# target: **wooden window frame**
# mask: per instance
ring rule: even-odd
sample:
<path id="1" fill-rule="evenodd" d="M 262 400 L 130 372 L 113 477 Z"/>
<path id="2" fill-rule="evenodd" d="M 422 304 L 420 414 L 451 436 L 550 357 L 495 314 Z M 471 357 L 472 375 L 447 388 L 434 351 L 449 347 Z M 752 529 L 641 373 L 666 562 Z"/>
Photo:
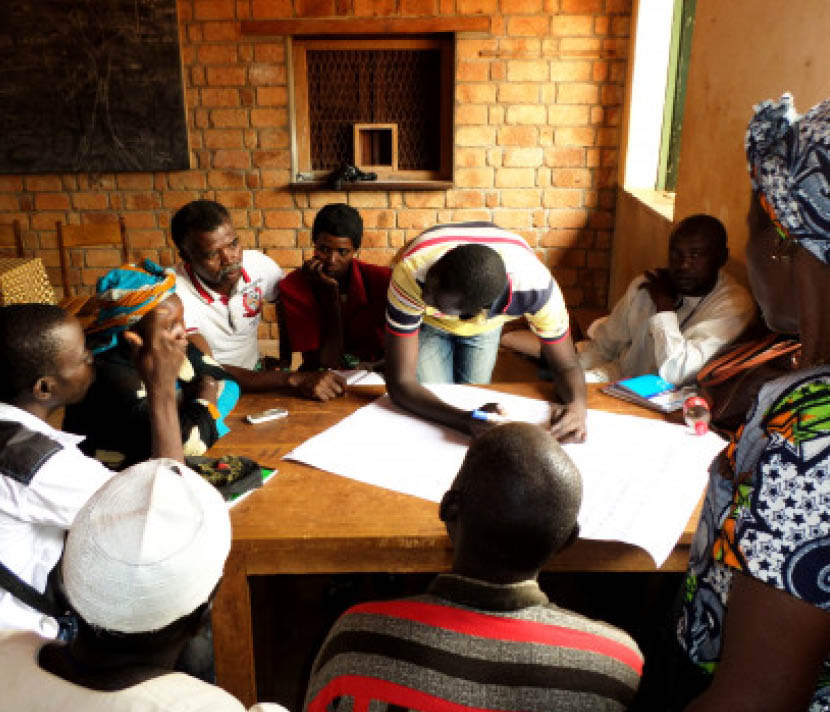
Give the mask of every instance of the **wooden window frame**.
<path id="1" fill-rule="evenodd" d="M 349 36 L 297 37 L 289 38 L 289 85 L 292 155 L 292 187 L 310 189 L 326 186 L 326 179 L 330 171 L 312 170 L 311 165 L 308 90 L 308 74 L 306 54 L 309 50 L 439 49 L 441 53 L 440 88 L 440 166 L 439 170 L 379 170 L 377 181 L 344 184 L 342 190 L 415 189 L 432 189 L 449 188 L 453 186 L 454 145 L 455 33 L 436 33 L 422 36 L 403 35 L 392 37 L 359 37 Z"/>

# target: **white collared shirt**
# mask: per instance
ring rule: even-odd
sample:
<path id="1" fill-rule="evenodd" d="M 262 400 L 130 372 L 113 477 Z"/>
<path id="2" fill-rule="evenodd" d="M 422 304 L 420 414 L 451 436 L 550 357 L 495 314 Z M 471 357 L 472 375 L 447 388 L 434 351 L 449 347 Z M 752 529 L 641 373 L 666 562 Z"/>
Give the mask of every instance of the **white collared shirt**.
<path id="1" fill-rule="evenodd" d="M 41 419 L 21 409 L 5 403 L 0 403 L 0 420 L 19 423 L 28 429 L 43 434 L 61 445 L 61 449 L 45 461 L 27 486 L 6 475 L 0 474 L 0 561 L 15 574 L 41 592 L 45 591 L 48 576 L 60 557 L 63 549 L 65 534 L 80 509 L 89 498 L 113 473 L 96 460 L 85 456 L 77 447 L 83 437 L 57 430 Z M 25 605 L 0 587 L 0 629 L 28 629 L 48 637 L 56 637 L 57 622 Z"/>
<path id="2" fill-rule="evenodd" d="M 219 363 L 252 369 L 256 366 L 259 356 L 257 339 L 263 301 L 274 302 L 278 292 L 277 285 L 284 275 L 280 267 L 270 258 L 257 250 L 243 250 L 242 273 L 230 296 L 226 297 L 212 290 L 201 281 L 188 264 L 177 265 L 177 293 L 184 304 L 184 321 L 189 334 L 198 333 L 204 337 L 213 352 L 213 356 Z"/>
<path id="3" fill-rule="evenodd" d="M 702 297 L 684 296 L 676 310 L 656 313 L 654 304 L 647 290 L 639 288 L 645 279 L 644 275 L 637 276 L 609 315 L 592 323 L 588 330 L 589 341 L 578 344 L 579 358 L 588 382 L 604 382 L 656 372 L 664 379 L 678 386 L 692 381 L 699 370 L 719 352 L 733 342 L 750 323 L 755 314 L 755 303 L 748 291 L 722 270 L 712 290 Z"/>

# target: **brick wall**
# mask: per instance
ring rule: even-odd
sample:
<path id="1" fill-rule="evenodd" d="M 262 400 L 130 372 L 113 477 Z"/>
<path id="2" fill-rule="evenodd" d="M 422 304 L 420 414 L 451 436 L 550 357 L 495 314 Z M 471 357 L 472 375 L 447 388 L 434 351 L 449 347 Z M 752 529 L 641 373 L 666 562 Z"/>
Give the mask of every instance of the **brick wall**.
<path id="1" fill-rule="evenodd" d="M 0 222 L 22 221 L 25 245 L 42 257 L 56 286 L 60 284 L 54 221 L 89 222 L 112 220 L 115 214 L 123 214 L 134 253 L 172 265 L 176 256 L 167 230 L 172 212 L 194 198 L 212 198 L 227 205 L 244 244 L 261 248 L 285 268 L 297 267 L 309 252 L 311 223 L 317 209 L 326 202 L 347 201 L 362 213 L 366 230 L 362 258 L 386 264 L 405 241 L 438 222 L 487 219 L 524 236 L 554 272 L 572 309 L 591 312 L 606 305 L 631 0 L 178 0 L 193 168 L 182 172 L 0 176 Z M 239 20 L 315 17 L 446 17 L 488 15 L 491 32 L 458 35 L 456 82 L 455 188 L 433 192 L 292 192 L 287 188 L 291 166 L 286 53 L 283 38 L 254 39 L 240 36 Z M 89 291 L 98 277 L 119 262 L 117 250 L 90 250 L 73 254 L 72 280 L 81 291 Z M 263 324 L 262 337 L 276 336 L 274 323 Z"/>

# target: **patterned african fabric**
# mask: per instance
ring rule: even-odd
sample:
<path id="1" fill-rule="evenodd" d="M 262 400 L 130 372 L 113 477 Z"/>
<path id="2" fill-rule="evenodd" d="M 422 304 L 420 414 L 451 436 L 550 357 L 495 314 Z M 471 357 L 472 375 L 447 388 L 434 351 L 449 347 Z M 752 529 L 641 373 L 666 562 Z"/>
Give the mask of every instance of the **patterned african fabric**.
<path id="1" fill-rule="evenodd" d="M 449 574 L 437 577 L 426 595 L 395 601 L 361 604 L 350 609 L 334 624 L 314 663 L 304 706 L 305 712 L 337 712 L 367 710 L 374 712 L 459 712 L 477 710 L 561 712 L 625 710 L 631 702 L 639 684 L 643 660 L 637 645 L 625 632 L 550 604 L 534 579 L 502 586 Z"/>
<path id="2" fill-rule="evenodd" d="M 745 146 L 753 188 L 760 192 L 762 205 L 780 232 L 796 241 L 825 263 L 830 263 L 830 99 L 819 103 L 802 116 L 797 115 L 791 94 L 785 92 L 779 101 L 764 101 L 754 107 L 754 114 L 748 125 L 745 140 Z"/>
<path id="3" fill-rule="evenodd" d="M 125 264 L 109 272 L 97 281 L 95 302 L 96 306 L 95 318 L 91 324 L 84 329 L 90 337 L 93 353 L 99 353 L 114 347 L 117 343 L 119 334 L 143 318 L 176 290 L 176 278 L 173 270 L 163 268 L 146 258 L 141 265 Z"/>
<path id="4" fill-rule="evenodd" d="M 727 448 L 728 470 L 724 473 L 715 461 L 710 472 L 710 482 L 697 532 L 692 545 L 677 633 L 679 642 L 692 661 L 713 673 L 721 654 L 724 621 L 734 572 L 740 571 L 826 611 L 830 609 L 830 589 L 827 585 L 827 574 L 830 563 L 830 367 L 824 366 L 783 376 L 764 385 L 734 443 Z M 825 662 L 809 712 L 825 711 L 830 701 L 830 658 Z"/>
<path id="5" fill-rule="evenodd" d="M 387 330 L 394 334 L 406 336 L 417 332 L 422 321 L 438 329 L 460 336 L 471 336 L 501 327 L 507 321 L 525 316 L 532 330 L 542 341 L 555 342 L 565 336 L 569 327 L 569 317 L 560 288 L 544 265 L 522 237 L 485 222 L 470 222 L 438 226 L 424 232 L 410 244 L 393 270 L 388 294 L 387 315 Z M 443 314 L 423 301 L 422 290 L 427 270 L 446 253 L 454 248 L 466 244 L 480 244 L 495 250 L 504 262 L 508 278 L 508 285 L 504 293 L 491 306 L 487 313 L 483 312 L 471 320 Z"/>
<path id="6" fill-rule="evenodd" d="M 341 295 L 341 317 L 343 332 L 343 354 L 351 354 L 361 361 L 371 362 L 380 360 L 384 353 L 386 296 L 392 269 L 352 259 L 348 293 Z M 313 284 L 301 269 L 297 269 L 279 283 L 279 299 L 283 309 L 287 337 L 292 350 L 305 353 L 319 351 L 322 343 L 323 318 Z"/>
<path id="7" fill-rule="evenodd" d="M 83 452 L 119 469 L 151 458 L 151 423 L 146 388 L 133 364 L 129 346 L 120 339 L 118 346 L 95 356 L 96 378 L 82 402 L 67 407 L 63 426 L 66 431 L 83 435 L 87 438 L 80 446 Z M 185 455 L 201 455 L 220 437 L 229 431 L 223 419 L 234 407 L 239 397 L 239 386 L 216 362 L 190 343 L 177 380 L 178 409 Z M 219 381 L 219 395 L 216 405 L 197 397 L 196 387 L 199 376 L 210 376 Z"/>

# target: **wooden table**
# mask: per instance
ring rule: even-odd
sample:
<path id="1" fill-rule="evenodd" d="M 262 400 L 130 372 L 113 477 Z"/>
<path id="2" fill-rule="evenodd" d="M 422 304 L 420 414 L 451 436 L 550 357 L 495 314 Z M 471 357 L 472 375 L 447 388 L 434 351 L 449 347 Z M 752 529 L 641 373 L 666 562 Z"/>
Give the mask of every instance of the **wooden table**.
<path id="1" fill-rule="evenodd" d="M 232 509 L 233 541 L 221 587 L 213 607 L 213 630 L 218 683 L 248 707 L 256 701 L 252 622 L 248 575 L 365 572 L 437 572 L 449 570 L 451 563 L 450 542 L 436 512 L 438 504 L 327 473 L 302 464 L 279 460 L 290 450 L 383 394 L 383 387 L 352 387 L 346 396 L 324 404 L 286 396 L 246 394 L 226 421 L 232 430 L 211 449 L 210 454 L 230 453 L 249 456 L 263 465 L 279 467 L 279 474 Z M 549 563 L 550 570 L 579 571 L 654 571 L 654 564 L 649 555 L 637 547 L 623 543 L 581 539 Z M 589 386 L 589 407 L 650 418 L 664 417 L 645 409 L 601 394 L 596 386 Z M 685 571 L 689 547 L 698 517 L 696 510 L 674 550 L 660 571 Z M 540 399 L 551 398 L 551 383 L 512 383 L 491 385 L 494 389 Z M 243 415 L 279 405 L 290 411 L 288 418 L 252 426 L 242 422 Z"/>

